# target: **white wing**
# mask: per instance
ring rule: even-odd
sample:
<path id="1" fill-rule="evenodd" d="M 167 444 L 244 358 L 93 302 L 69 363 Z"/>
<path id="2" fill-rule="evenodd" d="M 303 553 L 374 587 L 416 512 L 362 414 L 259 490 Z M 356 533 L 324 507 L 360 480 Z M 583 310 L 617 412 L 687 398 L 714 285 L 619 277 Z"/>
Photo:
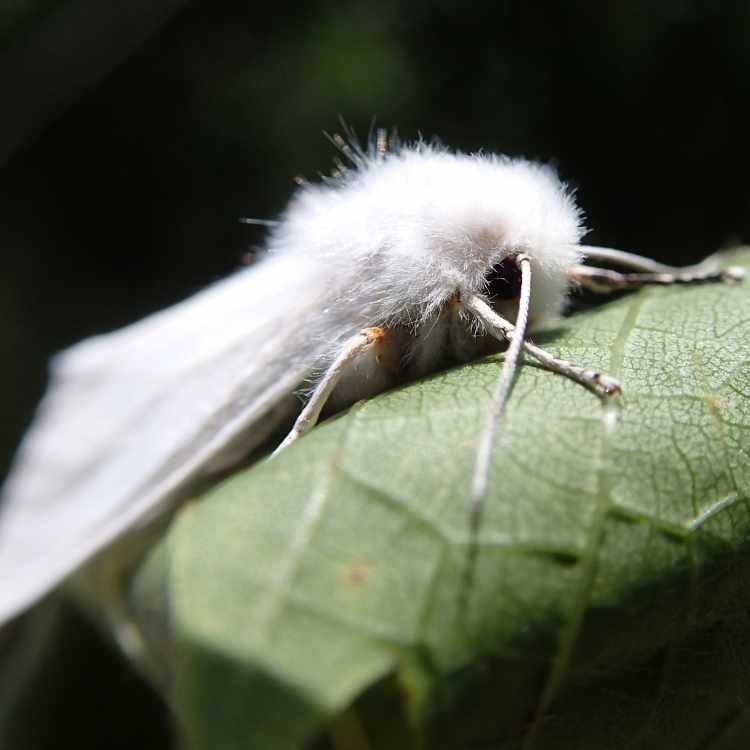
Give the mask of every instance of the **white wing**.
<path id="1" fill-rule="evenodd" d="M 31 604 L 101 548 L 135 524 L 165 508 L 182 487 L 197 476 L 233 442 L 253 427 L 306 377 L 327 344 L 306 334 L 305 322 L 319 312 L 325 284 L 320 284 L 320 270 L 297 256 L 276 256 L 218 283 L 186 301 L 120 331 L 86 340 L 58 356 L 53 362 L 50 387 L 19 450 L 2 493 L 0 517 L 0 624 Z"/>

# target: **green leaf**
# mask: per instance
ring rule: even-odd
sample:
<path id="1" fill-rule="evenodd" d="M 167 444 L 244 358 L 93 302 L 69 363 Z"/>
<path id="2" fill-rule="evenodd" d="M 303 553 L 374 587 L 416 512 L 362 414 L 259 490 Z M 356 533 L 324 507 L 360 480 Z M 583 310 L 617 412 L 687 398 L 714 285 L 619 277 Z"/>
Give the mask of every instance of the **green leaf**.
<path id="1" fill-rule="evenodd" d="M 497 356 L 457 368 L 376 397 L 323 424 L 277 459 L 260 461 L 182 508 L 164 540 L 142 566 L 132 590 L 149 655 L 192 748 L 296 748 L 316 737 L 319 748 L 735 748 L 750 738 L 750 650 L 748 642 L 750 446 L 750 284 L 646 289 L 571 317 L 542 341 L 552 352 L 620 378 L 624 390 L 618 401 L 604 403 L 591 392 L 526 360 L 521 368 L 495 450 L 489 495 L 476 539 L 468 527 L 467 499 L 477 441 L 499 369 Z M 750 251 L 737 251 L 727 262 L 750 264 Z"/>

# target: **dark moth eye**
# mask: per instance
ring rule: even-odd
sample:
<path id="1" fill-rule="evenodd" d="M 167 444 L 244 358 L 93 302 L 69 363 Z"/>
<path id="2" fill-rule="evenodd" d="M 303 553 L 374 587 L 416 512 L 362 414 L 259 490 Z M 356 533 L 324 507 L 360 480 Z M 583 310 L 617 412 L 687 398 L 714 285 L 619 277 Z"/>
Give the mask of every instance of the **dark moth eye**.
<path id="1" fill-rule="evenodd" d="M 511 300 L 518 298 L 520 296 L 521 284 L 521 272 L 514 255 L 507 257 L 501 262 L 491 268 L 490 272 L 486 275 L 487 291 L 486 293 L 490 300 L 494 299 Z"/>

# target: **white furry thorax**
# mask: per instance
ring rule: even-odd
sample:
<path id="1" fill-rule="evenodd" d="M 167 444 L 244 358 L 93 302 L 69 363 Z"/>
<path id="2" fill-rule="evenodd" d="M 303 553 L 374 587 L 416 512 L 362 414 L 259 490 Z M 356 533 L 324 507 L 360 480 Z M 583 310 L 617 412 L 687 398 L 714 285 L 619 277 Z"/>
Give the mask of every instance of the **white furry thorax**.
<path id="1" fill-rule="evenodd" d="M 329 311 L 335 318 L 337 305 L 349 308 L 340 315 L 351 321 L 351 308 L 358 305 L 363 325 L 409 325 L 416 328 L 432 319 L 458 291 L 485 292 L 487 274 L 507 256 L 523 252 L 531 258 L 533 275 L 531 317 L 534 327 L 554 319 L 563 308 L 568 282 L 566 271 L 581 259 L 577 245 L 583 233 L 581 215 L 572 196 L 550 167 L 525 160 L 487 154 L 453 153 L 442 147 L 422 143 L 400 146 L 387 152 L 346 150 L 355 166 L 317 184 L 304 183 L 291 201 L 269 241 L 270 254 L 296 253 L 319 268 L 319 282 L 329 300 Z"/>

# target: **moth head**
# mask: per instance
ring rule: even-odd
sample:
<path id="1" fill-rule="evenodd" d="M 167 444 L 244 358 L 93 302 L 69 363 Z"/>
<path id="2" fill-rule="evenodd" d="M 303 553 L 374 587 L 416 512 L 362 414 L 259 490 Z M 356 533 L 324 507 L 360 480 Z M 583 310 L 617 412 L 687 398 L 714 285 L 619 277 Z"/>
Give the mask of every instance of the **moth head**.
<path id="1" fill-rule="evenodd" d="M 504 255 L 502 259 L 490 266 L 485 275 L 480 291 L 487 299 L 495 311 L 503 317 L 510 320 L 515 319 L 521 294 L 522 276 L 518 260 L 522 256 L 529 258 L 531 266 L 531 286 L 532 290 L 529 316 L 531 329 L 553 322 L 559 316 L 566 304 L 569 285 L 568 269 L 575 263 L 579 256 L 575 246 L 561 246 L 560 253 L 562 257 L 550 263 L 546 255 L 535 256 L 533 250 L 513 250 Z"/>
<path id="2" fill-rule="evenodd" d="M 521 289 L 521 273 L 516 260 L 522 253 L 530 259 L 532 275 L 530 318 L 534 327 L 555 319 L 564 308 L 569 284 L 568 271 L 582 259 L 578 245 L 583 234 L 582 216 L 572 194 L 549 167 L 525 161 L 489 161 L 489 166 L 497 170 L 498 194 L 496 204 L 484 206 L 484 220 L 473 227 L 470 236 L 473 251 L 484 260 L 480 291 L 484 293 L 498 313 L 508 318 L 514 318 Z"/>
<path id="3" fill-rule="evenodd" d="M 524 160 L 483 154 L 469 155 L 443 153 L 429 153 L 424 166 L 411 155 L 407 158 L 420 168 L 419 179 L 404 179 L 404 204 L 412 194 L 417 196 L 422 208 L 418 213 L 432 257 L 439 257 L 448 277 L 457 281 L 456 286 L 485 295 L 497 304 L 499 313 L 511 317 L 509 309 L 520 290 L 520 274 L 514 259 L 521 253 L 530 257 L 532 274 L 532 317 L 536 323 L 555 317 L 563 309 L 568 283 L 568 271 L 581 257 L 577 247 L 583 234 L 582 217 L 572 194 L 549 166 Z"/>

